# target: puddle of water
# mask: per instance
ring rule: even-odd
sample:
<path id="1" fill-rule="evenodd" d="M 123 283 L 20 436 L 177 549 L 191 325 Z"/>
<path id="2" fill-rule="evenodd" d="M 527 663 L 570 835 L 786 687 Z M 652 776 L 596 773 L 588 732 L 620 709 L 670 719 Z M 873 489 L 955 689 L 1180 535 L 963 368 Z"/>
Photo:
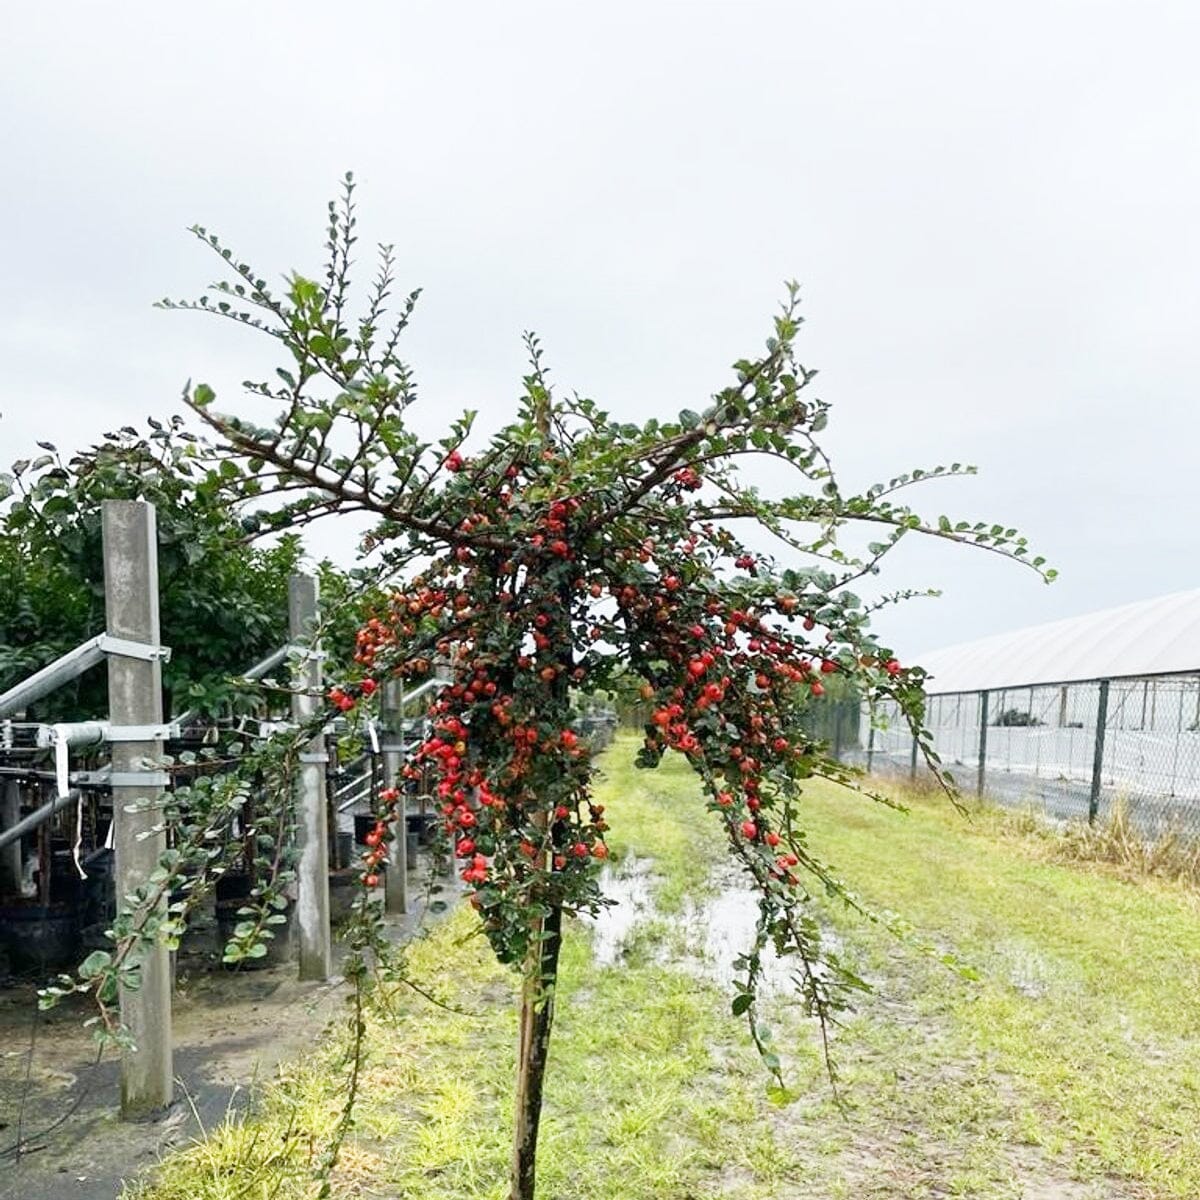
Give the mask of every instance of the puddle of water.
<path id="1" fill-rule="evenodd" d="M 757 896 L 734 877 L 720 882 L 720 891 L 699 903 L 688 901 L 676 921 L 684 936 L 687 956 L 680 965 L 729 992 L 739 974 L 734 962 L 753 945 L 759 913 Z M 598 966 L 615 966 L 621 959 L 626 941 L 638 925 L 654 917 L 652 860 L 629 857 L 617 869 L 606 865 L 599 879 L 600 892 L 612 903 L 588 920 L 593 930 L 593 955 Z M 770 944 L 764 949 L 760 991 L 763 996 L 792 994 L 797 989 L 792 977 L 800 966 L 794 956 L 781 959 Z M 830 930 L 822 930 L 822 949 L 839 952 L 841 943 Z M 665 946 L 660 953 L 661 962 L 671 961 L 670 950 Z"/>
<path id="2" fill-rule="evenodd" d="M 713 981 L 724 990 L 729 990 L 740 972 L 734 966 L 736 960 L 752 946 L 759 914 L 759 907 L 755 896 L 743 888 L 727 885 L 724 891 L 698 905 L 688 903 L 684 919 L 699 952 L 695 966 L 704 977 Z M 761 994 L 777 994 L 790 988 L 789 973 L 784 962 L 778 958 L 772 945 L 763 950 L 763 967 L 760 983 Z"/>
<path id="3" fill-rule="evenodd" d="M 612 903 L 601 909 L 597 915 L 585 918 L 593 928 L 593 956 L 599 966 L 612 966 L 620 960 L 627 937 L 637 925 L 653 916 L 651 861 L 630 855 L 616 868 L 605 866 L 598 880 L 601 894 Z"/>
<path id="4" fill-rule="evenodd" d="M 739 883 L 726 881 L 722 891 L 699 905 L 689 904 L 685 912 L 685 923 L 695 936 L 693 943 L 699 953 L 694 965 L 704 977 L 716 983 L 724 990 L 730 990 L 735 979 L 743 974 L 735 966 L 736 960 L 750 949 L 754 941 L 759 912 L 758 896 Z M 763 950 L 759 990 L 763 997 L 795 994 L 796 986 L 793 976 L 802 969 L 796 955 L 780 958 L 770 942 Z M 823 929 L 821 935 L 822 949 L 826 952 L 838 952 L 841 943 L 829 929 Z M 820 976 L 829 972 L 819 963 L 814 972 Z"/>

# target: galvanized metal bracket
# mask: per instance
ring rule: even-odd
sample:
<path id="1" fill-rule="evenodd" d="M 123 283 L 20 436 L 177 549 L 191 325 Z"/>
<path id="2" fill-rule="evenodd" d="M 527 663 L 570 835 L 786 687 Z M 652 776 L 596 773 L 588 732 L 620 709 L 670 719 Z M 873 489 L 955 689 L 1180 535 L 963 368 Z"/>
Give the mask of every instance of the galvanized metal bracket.
<path id="1" fill-rule="evenodd" d="M 171 647 L 142 643 L 102 633 L 97 640 L 98 648 L 106 654 L 152 662 L 154 661 L 169 662 L 171 657 Z"/>
<path id="2" fill-rule="evenodd" d="M 180 737 L 180 726 L 175 723 L 166 723 L 135 726 L 109 726 L 107 730 L 107 740 L 111 742 L 134 742 L 176 739 Z"/>
<path id="3" fill-rule="evenodd" d="M 288 648 L 288 660 L 295 662 L 323 662 L 327 657 L 327 653 L 323 650 L 316 650 L 300 645 L 294 644 Z"/>
<path id="4" fill-rule="evenodd" d="M 103 781 L 113 788 L 167 787 L 170 783 L 170 777 L 167 772 L 158 770 L 111 772 Z"/>

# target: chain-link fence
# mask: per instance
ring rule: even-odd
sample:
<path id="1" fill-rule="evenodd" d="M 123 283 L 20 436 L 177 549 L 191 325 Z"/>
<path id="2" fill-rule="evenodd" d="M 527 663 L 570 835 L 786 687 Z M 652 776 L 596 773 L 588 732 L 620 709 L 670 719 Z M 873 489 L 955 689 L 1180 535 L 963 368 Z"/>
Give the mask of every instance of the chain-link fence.
<path id="1" fill-rule="evenodd" d="M 1103 819 L 1118 798 L 1123 800 L 1133 821 L 1149 837 L 1174 829 L 1200 834 L 1200 674 L 1145 677 L 929 696 L 926 720 L 938 754 L 963 791 L 974 791 L 1008 805 L 1032 806 L 1057 819 Z M 865 719 L 859 745 L 872 770 L 916 776 L 925 770 L 910 733 L 897 711 L 879 710 L 874 729 Z"/>

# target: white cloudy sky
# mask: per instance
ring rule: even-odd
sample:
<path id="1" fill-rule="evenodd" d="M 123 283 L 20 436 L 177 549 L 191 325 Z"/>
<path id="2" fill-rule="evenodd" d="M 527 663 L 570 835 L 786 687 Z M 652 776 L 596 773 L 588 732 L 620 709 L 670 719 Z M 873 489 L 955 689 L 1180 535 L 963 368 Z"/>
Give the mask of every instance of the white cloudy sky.
<path id="1" fill-rule="evenodd" d="M 993 557 L 937 546 L 898 555 L 890 585 L 941 585 L 946 595 L 896 613 L 882 627 L 907 652 L 1196 585 L 1195 474 L 1200 305 L 1200 6 L 1183 0 L 1013 0 L 1001 6 L 950 0 L 811 2 L 395 3 L 55 3 L 9 5 L 0 42 L 0 248 L 0 462 L 20 456 L 40 437 L 75 447 L 114 425 L 169 411 L 188 376 L 223 386 L 261 372 L 261 350 L 239 330 L 150 308 L 156 296 L 197 293 L 213 267 L 183 229 L 196 220 L 220 231 L 266 273 L 316 264 L 326 199 L 347 167 L 360 178 L 364 238 L 395 241 L 405 283 L 427 289 L 408 347 L 433 415 L 469 405 L 498 416 L 517 392 L 523 328 L 541 332 L 557 380 L 632 416 L 696 406 L 727 379 L 727 363 L 758 348 L 785 277 L 804 283 L 803 355 L 836 407 L 830 438 L 845 477 L 864 484 L 919 464 L 977 462 L 980 478 L 930 485 L 923 508 L 1019 524 L 1063 573 L 1053 588 Z M 320 548 L 350 540 L 334 530 Z"/>

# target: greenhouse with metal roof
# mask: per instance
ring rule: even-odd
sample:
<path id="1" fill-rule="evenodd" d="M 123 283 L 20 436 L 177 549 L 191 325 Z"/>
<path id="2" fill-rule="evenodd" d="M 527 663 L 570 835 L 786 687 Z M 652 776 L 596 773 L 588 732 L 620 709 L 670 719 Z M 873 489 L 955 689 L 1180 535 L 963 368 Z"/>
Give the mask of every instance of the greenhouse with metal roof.
<path id="1" fill-rule="evenodd" d="M 1007 803 L 1032 804 L 1055 818 L 1106 816 L 1120 799 L 1140 829 L 1151 835 L 1173 828 L 1200 832 L 1200 593 L 1197 589 L 953 646 L 919 658 L 928 673 L 926 723 L 939 756 L 961 787 Z M 871 768 L 919 772 L 917 745 L 897 713 L 883 711 L 864 727 L 866 754 Z"/>

